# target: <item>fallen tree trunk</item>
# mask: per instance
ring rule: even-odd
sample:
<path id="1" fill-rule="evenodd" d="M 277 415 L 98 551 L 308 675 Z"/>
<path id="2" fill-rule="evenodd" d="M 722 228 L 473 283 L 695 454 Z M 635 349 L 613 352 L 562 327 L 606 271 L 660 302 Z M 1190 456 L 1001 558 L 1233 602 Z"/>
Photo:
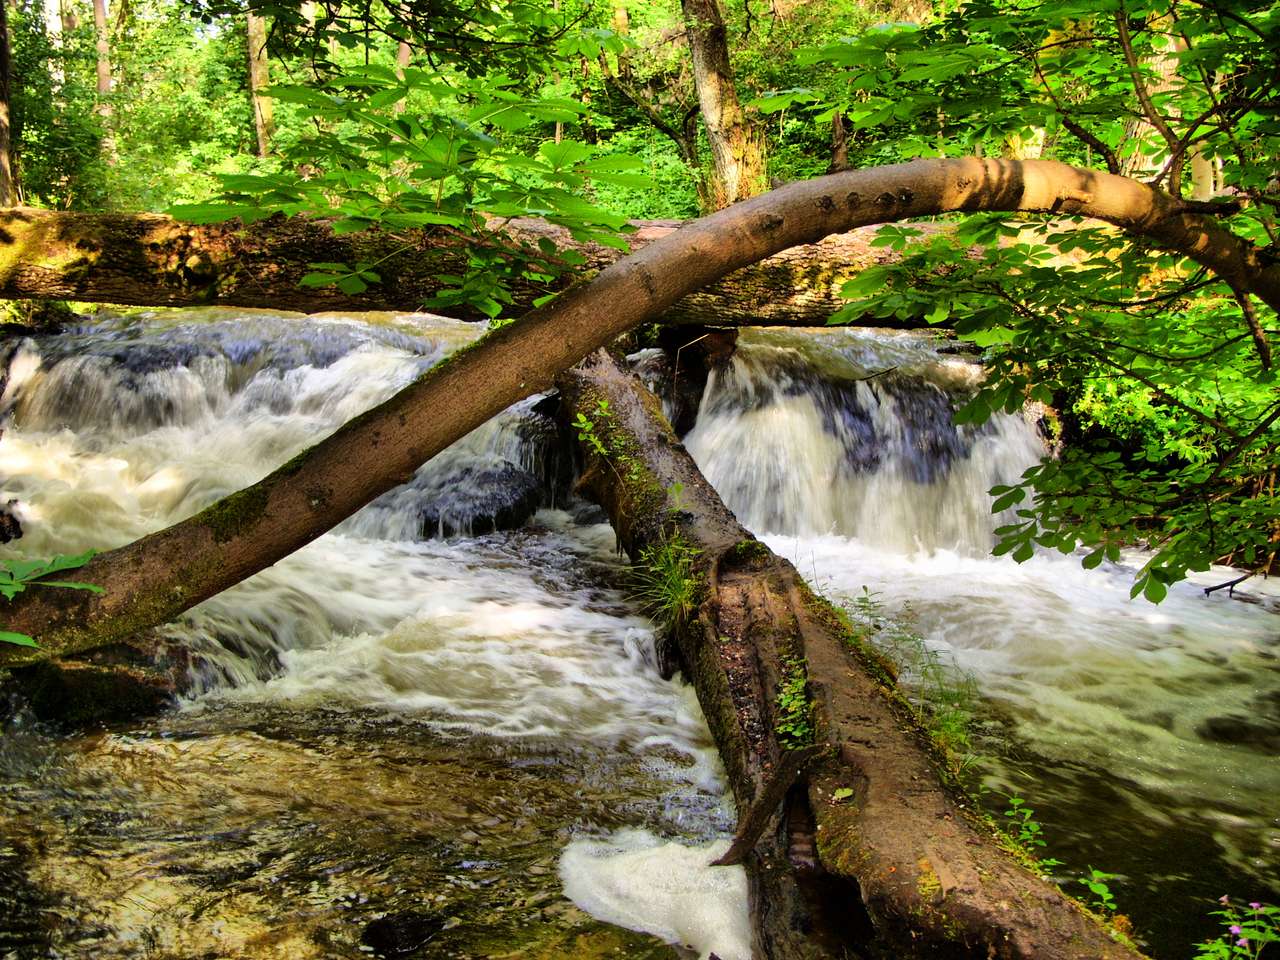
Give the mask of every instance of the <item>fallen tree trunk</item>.
<path id="1" fill-rule="evenodd" d="M 166 621 L 309 543 L 380 494 L 408 480 L 418 466 L 515 401 L 548 388 L 558 374 L 635 325 L 654 321 L 680 299 L 729 273 L 785 249 L 864 225 L 959 210 L 1046 211 L 1099 217 L 1195 259 L 1241 290 L 1253 293 L 1274 308 L 1280 304 L 1280 265 L 1265 261 L 1256 247 L 1145 184 L 1048 161 L 969 160 L 929 160 L 842 173 L 788 186 L 691 223 L 610 266 L 595 278 L 453 355 L 383 403 L 355 419 L 262 480 L 178 524 L 98 556 L 77 572 L 77 579 L 102 586 L 105 592 L 26 590 L 5 607 L 5 629 L 37 637 L 45 645 L 43 655 L 15 647 L 0 650 L 0 665 L 97 647 Z"/>
<path id="2" fill-rule="evenodd" d="M 888 669 L 829 604 L 814 595 L 795 570 L 742 528 L 698 470 L 661 414 L 659 401 L 600 350 L 560 379 L 569 419 L 578 413 L 594 421 L 593 436 L 581 444 L 586 465 L 580 485 L 607 510 L 622 545 L 640 569 L 669 566 L 660 551 L 697 552 L 686 576 L 701 581 L 700 599 L 673 622 L 674 637 L 720 750 L 745 824 L 773 814 L 773 823 L 745 860 L 756 896 L 753 906 L 759 951 L 765 957 L 844 956 L 848 949 L 879 957 L 1036 958 L 1040 960 L 1138 958 L 1141 954 L 1001 847 L 998 832 L 980 818 L 961 792 L 944 786 L 926 734 L 901 696 Z M 796 775 L 789 755 L 802 748 L 812 752 L 796 787 L 784 793 L 771 787 Z M 851 923 L 865 909 L 870 925 Z"/>
<path id="3" fill-rule="evenodd" d="M 326 220 L 274 217 L 245 227 L 236 222 L 207 225 L 185 224 L 158 214 L 85 214 L 21 208 L 0 212 L 0 299 L 55 299 L 146 306 L 220 305 L 305 311 L 416 310 L 446 285 L 439 277 L 466 273 L 468 246 L 449 234 L 421 231 L 333 234 Z M 843 302 L 838 295 L 841 285 L 864 268 L 897 256 L 893 250 L 869 246 L 876 228 L 864 228 L 779 253 L 742 269 L 673 305 L 662 318 L 664 323 L 820 326 Z M 612 247 L 574 242 L 567 230 L 537 219 L 513 220 L 506 229 L 515 242 L 535 245 L 542 237 L 587 256 L 586 271 L 600 271 L 623 255 Z M 301 287 L 298 281 L 317 263 L 377 263 L 383 282 L 351 296 L 334 287 Z M 629 243 L 635 251 L 678 230 L 679 221 L 637 221 Z M 519 316 L 550 288 L 526 283 L 516 285 L 510 312 Z M 562 289 L 582 273 L 574 271 L 552 283 L 550 290 Z M 461 308 L 444 312 L 471 320 L 482 316 Z"/>

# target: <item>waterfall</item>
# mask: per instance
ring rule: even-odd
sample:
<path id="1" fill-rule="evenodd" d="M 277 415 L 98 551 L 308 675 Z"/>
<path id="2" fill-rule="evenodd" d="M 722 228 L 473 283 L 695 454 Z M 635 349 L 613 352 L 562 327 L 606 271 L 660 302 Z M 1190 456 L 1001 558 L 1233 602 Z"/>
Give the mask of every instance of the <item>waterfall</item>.
<path id="1" fill-rule="evenodd" d="M 1033 426 L 1020 416 L 998 415 L 982 427 L 958 427 L 952 424 L 952 408 L 976 383 L 981 368 L 972 361 L 929 354 L 927 338 L 909 334 L 850 335 L 846 330 L 803 335 L 775 331 L 747 336 L 727 367 L 711 371 L 695 427 L 684 441 L 706 476 L 745 525 L 757 532 L 794 535 L 839 534 L 900 552 L 949 548 L 984 554 L 992 545 L 992 529 L 1007 518 L 990 514 L 986 492 L 991 486 L 1015 480 L 1045 452 Z"/>

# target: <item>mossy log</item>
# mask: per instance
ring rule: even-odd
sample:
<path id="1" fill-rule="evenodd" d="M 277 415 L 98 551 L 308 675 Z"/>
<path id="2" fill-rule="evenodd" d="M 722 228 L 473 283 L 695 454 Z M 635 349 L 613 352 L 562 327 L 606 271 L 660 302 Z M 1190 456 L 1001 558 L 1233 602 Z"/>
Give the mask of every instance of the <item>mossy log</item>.
<path id="1" fill-rule="evenodd" d="M 446 233 L 366 231 L 335 236 L 327 220 L 277 216 L 245 227 L 237 222 L 192 226 L 158 214 L 88 214 L 16 208 L 0 212 L 0 299 L 54 299 L 145 306 L 220 305 L 305 311 L 417 310 L 444 286 L 439 277 L 466 273 L 468 244 Z M 897 256 L 893 250 L 869 246 L 877 228 L 867 227 L 791 249 L 740 270 L 673 305 L 661 320 L 672 324 L 771 325 L 821 326 L 842 303 L 840 285 L 867 267 Z M 539 220 L 519 218 L 505 228 L 512 243 L 534 245 L 542 238 L 585 255 L 588 263 L 552 284 L 553 290 L 607 266 L 622 255 L 613 248 L 573 241 L 567 230 Z M 375 262 L 384 281 L 351 296 L 334 287 L 300 287 L 299 280 L 318 262 Z M 630 245 L 635 251 L 679 229 L 680 221 L 634 221 Z M 510 314 L 526 312 L 548 287 L 517 283 Z M 444 312 L 471 320 L 480 316 L 461 308 Z"/>
<path id="2" fill-rule="evenodd" d="M 720 750 L 740 812 L 745 816 L 807 732 L 815 754 L 747 862 L 757 897 L 753 905 L 759 952 L 764 957 L 839 956 L 1006 958 L 1065 960 L 1141 957 L 1139 952 L 1005 848 L 1007 843 L 945 775 L 945 766 L 896 688 L 892 673 L 834 607 L 814 594 L 792 566 L 742 528 L 694 464 L 662 416 L 658 399 L 599 350 L 560 379 L 567 416 L 587 415 L 605 456 L 589 440 L 581 445 L 586 464 L 580 486 L 603 505 L 633 562 L 675 536 L 698 551 L 692 573 L 702 582 L 697 607 L 671 625 L 681 661 L 696 690 Z M 796 697 L 779 696 L 784 684 L 794 692 L 799 670 L 808 702 L 797 714 Z M 779 727 L 791 730 L 785 744 Z"/>

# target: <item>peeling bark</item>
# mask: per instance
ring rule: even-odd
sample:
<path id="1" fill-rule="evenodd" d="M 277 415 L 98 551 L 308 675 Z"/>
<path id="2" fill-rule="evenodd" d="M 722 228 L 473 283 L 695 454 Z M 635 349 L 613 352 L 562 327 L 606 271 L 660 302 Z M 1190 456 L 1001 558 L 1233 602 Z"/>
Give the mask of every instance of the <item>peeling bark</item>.
<path id="1" fill-rule="evenodd" d="M 1251 293 L 1274 308 L 1280 305 L 1280 266 L 1265 260 L 1261 251 L 1163 193 L 1135 181 L 1049 162 L 966 159 L 930 160 L 843 173 L 785 187 L 682 227 L 608 267 L 592 280 L 482 338 L 258 482 L 185 521 L 91 560 L 77 578 L 105 588 L 101 596 L 79 591 L 26 591 L 5 608 L 6 628 L 37 637 L 46 649 L 34 654 L 20 647 L 0 651 L 0 664 L 100 647 L 166 621 L 273 563 L 324 533 L 380 494 L 408 480 L 418 466 L 515 401 L 548 388 L 559 373 L 636 325 L 653 322 L 689 293 L 779 251 L 870 223 L 915 218 L 954 210 L 1045 211 L 1098 217 L 1195 259 L 1241 291 Z"/>
<path id="2" fill-rule="evenodd" d="M 795 745 L 780 743 L 780 684 L 799 668 L 805 672 L 813 733 L 812 758 L 745 862 L 751 881 L 757 950 L 764 957 L 844 956 L 849 948 L 865 955 L 898 957 L 1033 958 L 1040 960 L 1139 958 L 1141 953 L 1117 942 L 1101 923 L 1001 847 L 998 833 L 963 794 L 945 786 L 927 740 L 885 666 L 833 608 L 813 594 L 794 568 L 740 526 L 676 439 L 655 397 L 600 350 L 560 379 L 570 418 L 576 411 L 593 418 L 608 458 L 582 443 L 586 466 L 581 483 L 608 511 L 622 545 L 633 559 L 676 534 L 699 552 L 694 568 L 705 584 L 697 610 L 674 625 L 676 644 L 720 749 L 743 819 L 760 818 L 759 802 L 794 764 Z M 872 929 L 847 922 L 865 910 Z M 667 496 L 670 489 L 681 489 L 679 508 Z M 608 400 L 608 417 L 597 414 L 600 400 Z"/>

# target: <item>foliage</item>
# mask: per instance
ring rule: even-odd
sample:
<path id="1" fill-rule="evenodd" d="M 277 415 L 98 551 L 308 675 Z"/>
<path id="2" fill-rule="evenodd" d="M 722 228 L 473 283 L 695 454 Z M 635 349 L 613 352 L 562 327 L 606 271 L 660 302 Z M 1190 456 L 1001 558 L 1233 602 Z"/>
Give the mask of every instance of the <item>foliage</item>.
<path id="1" fill-rule="evenodd" d="M 781 658 L 784 671 L 775 700 L 777 711 L 775 730 L 783 747 L 789 749 L 799 749 L 813 744 L 814 734 L 812 715 L 812 703 L 808 694 L 806 669 L 803 661 L 793 658 Z"/>
<path id="2" fill-rule="evenodd" d="M 70 581 L 44 579 L 50 575 L 78 568 L 84 565 L 96 554 L 93 550 L 74 556 L 59 555 L 47 560 L 24 560 L 12 559 L 0 562 L 0 595 L 8 601 L 32 586 L 69 588 L 102 593 L 102 588 L 92 584 Z M 0 629 L 0 642 L 32 647 L 38 646 L 33 638 L 25 634 Z"/>
<path id="3" fill-rule="evenodd" d="M 632 593 L 643 609 L 656 619 L 668 624 L 678 624 L 686 620 L 696 609 L 701 588 L 700 578 L 693 570 L 699 554 L 697 549 L 686 541 L 677 533 L 640 550 L 639 562 L 633 569 L 633 582 Z"/>
<path id="4" fill-rule="evenodd" d="M 1090 866 L 1088 874 L 1079 878 L 1077 882 L 1085 886 L 1091 895 L 1090 905 L 1103 914 L 1113 914 L 1116 909 L 1116 902 L 1110 889 L 1108 881 L 1115 880 L 1117 875 L 1104 872 Z"/>
<path id="5" fill-rule="evenodd" d="M 1003 815 L 1006 819 L 1006 831 L 1012 840 L 1043 867 L 1049 869 L 1061 865 L 1061 861 L 1053 858 L 1041 858 L 1039 852 L 1047 846 L 1047 842 L 1044 838 L 1042 825 L 1034 817 L 1035 812 L 1022 797 L 1011 794 L 1008 798 L 1008 806 Z"/>
<path id="6" fill-rule="evenodd" d="M 61 207 L 101 207 L 108 199 L 100 151 L 104 128 L 94 110 L 92 36 L 83 29 L 56 42 L 47 29 L 44 4 L 35 0 L 22 0 L 10 13 L 13 87 L 11 108 L 14 163 L 23 200 L 27 203 Z"/>
<path id="7" fill-rule="evenodd" d="M 1218 899 L 1222 909 L 1212 911 L 1212 915 L 1218 917 L 1226 930 L 1218 939 L 1200 944 L 1193 960 L 1256 960 L 1263 952 L 1267 944 L 1280 942 L 1280 907 L 1251 901 L 1246 907 L 1236 906 L 1227 895 Z"/>
<path id="8" fill-rule="evenodd" d="M 579 410 L 572 426 L 577 430 L 578 439 L 589 447 L 593 452 L 602 457 L 608 457 L 609 450 L 604 441 L 595 429 L 595 422 Z M 607 400 L 601 398 L 597 403 L 597 414 L 601 417 L 609 417 L 609 404 Z"/>
<path id="9" fill-rule="evenodd" d="M 344 234 L 376 226 L 392 231 L 421 227 L 454 240 L 469 260 L 466 273 L 442 278 L 448 285 L 425 305 L 436 308 L 469 306 L 493 318 L 511 301 L 510 286 L 516 279 L 539 285 L 586 262 L 577 251 L 557 251 L 551 240 L 518 244 L 503 236 L 500 223 L 521 216 L 538 216 L 568 229 L 573 238 L 626 249 L 618 234 L 626 220 L 582 198 L 589 184 L 642 185 L 639 160 L 619 155 L 598 155 L 597 149 L 579 140 L 543 141 L 530 153 L 501 135 L 539 124 L 573 123 L 585 112 L 577 101 L 525 93 L 517 79 L 498 75 L 479 81 L 412 68 L 399 72 L 389 66 L 373 63 L 348 67 L 342 74 L 319 84 L 274 87 L 270 93 L 278 101 L 293 105 L 315 123 L 316 131 L 282 147 L 281 173 L 223 175 L 223 202 L 176 206 L 173 213 L 200 223 L 238 217 L 247 222 L 278 212 L 288 214 L 324 210 L 334 217 L 333 231 Z M 316 264 L 304 282 L 318 285 L 333 283 L 352 295 L 381 280 L 376 263 Z M 417 109 L 398 113 L 394 107 L 410 99 Z"/>
<path id="10" fill-rule="evenodd" d="M 1171 583 L 1220 559 L 1258 570 L 1272 566 L 1280 536 L 1273 470 L 1280 441 L 1280 402 L 1268 337 L 1276 334 L 1274 314 L 1183 257 L 1159 253 L 1113 229 L 1071 218 L 980 215 L 961 220 L 955 233 L 918 245 L 912 228 L 886 227 L 877 243 L 904 252 L 901 261 L 865 272 L 843 289 L 852 302 L 834 319 L 892 317 L 951 323 L 961 337 L 984 347 L 990 377 L 957 418 L 979 424 L 997 410 L 1014 411 L 1028 398 L 1069 408 L 1077 431 L 1061 461 L 1044 461 L 1011 487 L 993 489 L 993 510 L 1017 507 L 1017 522 L 1000 528 L 997 551 L 1025 561 L 1039 548 L 1071 552 L 1083 546 L 1085 566 L 1118 559 L 1121 545 L 1143 541 L 1154 553 L 1136 576 L 1133 590 L 1158 603 Z M 1177 196 L 1204 184 L 1238 199 L 1216 206 L 1223 226 L 1266 247 L 1278 238 L 1272 161 L 1280 150 L 1280 114 L 1274 111 L 1280 79 L 1274 68 L 1280 15 L 1274 5 L 1203 2 L 1087 4 L 1058 0 L 1026 7 L 990 0 L 970 0 L 930 25 L 877 30 L 808 51 L 805 62 L 827 64 L 843 78 L 839 96 L 804 86 L 785 90 L 761 103 L 766 110 L 808 109 L 819 119 L 841 111 L 860 135 L 894 145 L 898 158 L 976 151 L 1017 154 L 1030 142 L 1066 161 L 1145 175 Z"/>

